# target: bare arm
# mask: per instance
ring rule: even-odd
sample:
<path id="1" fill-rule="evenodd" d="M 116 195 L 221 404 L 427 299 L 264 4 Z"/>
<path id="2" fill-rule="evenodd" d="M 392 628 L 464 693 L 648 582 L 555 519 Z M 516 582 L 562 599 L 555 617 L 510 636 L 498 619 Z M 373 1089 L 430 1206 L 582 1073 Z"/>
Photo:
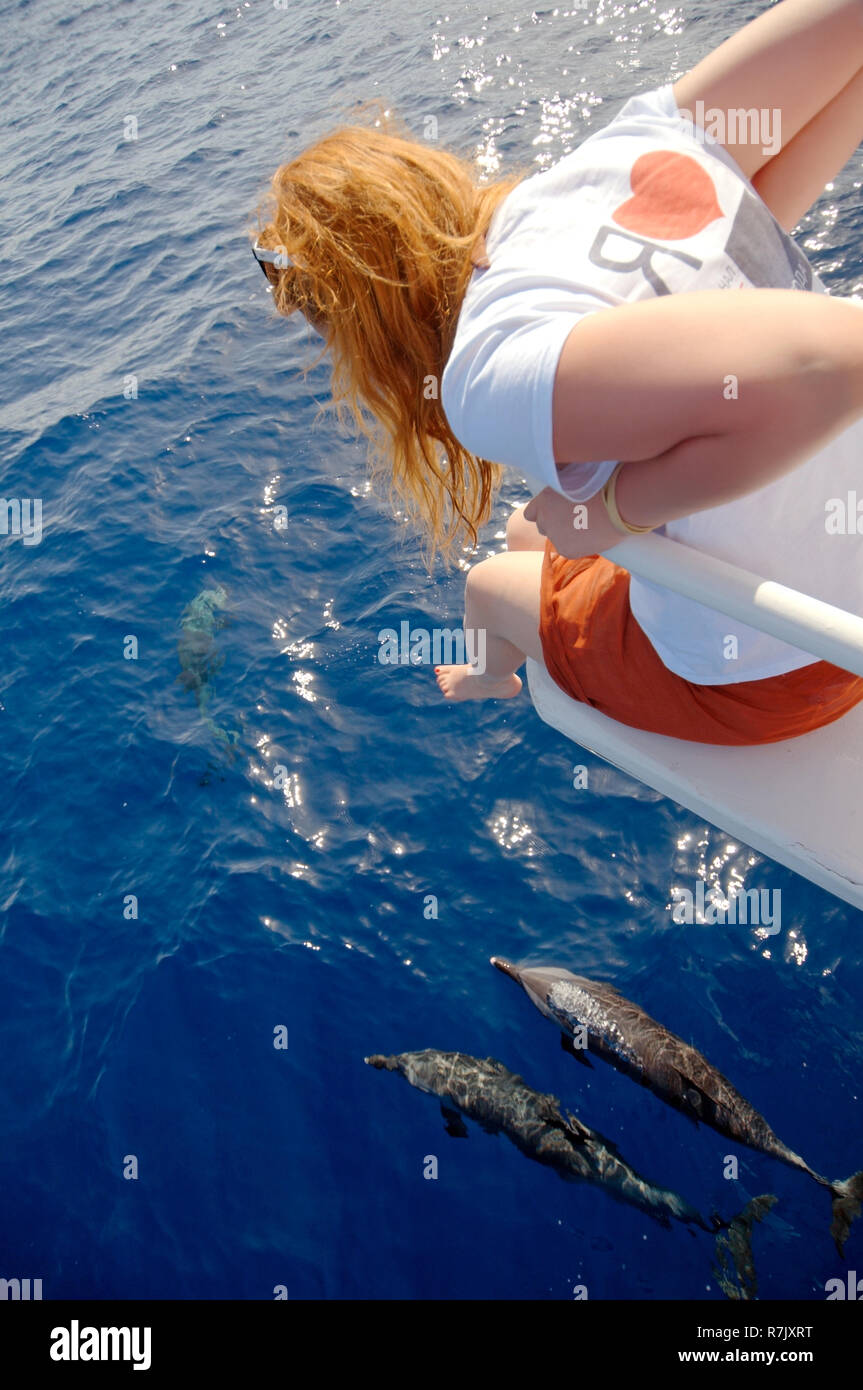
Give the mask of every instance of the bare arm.
<path id="1" fill-rule="evenodd" d="M 863 413 L 863 307 L 825 295 L 776 289 L 710 290 L 666 297 L 600 311 L 579 321 L 568 337 L 558 364 L 553 398 L 553 438 L 557 465 L 601 459 L 624 460 L 616 492 L 621 514 L 632 524 L 654 526 L 718 505 L 758 489 L 804 462 Z M 588 503 L 589 529 L 568 534 L 566 554 L 585 554 L 607 549 L 621 538 L 610 525 L 600 498 Z M 560 501 L 555 516 L 571 516 L 571 505 Z M 535 519 L 544 528 L 541 509 Z"/>

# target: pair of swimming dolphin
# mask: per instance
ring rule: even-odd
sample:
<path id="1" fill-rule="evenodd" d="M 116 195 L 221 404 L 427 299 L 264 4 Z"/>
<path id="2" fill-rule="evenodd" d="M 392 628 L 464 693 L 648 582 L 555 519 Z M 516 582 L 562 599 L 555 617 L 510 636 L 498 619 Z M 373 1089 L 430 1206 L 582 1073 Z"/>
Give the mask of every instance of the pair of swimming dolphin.
<path id="1" fill-rule="evenodd" d="M 647 1087 L 668 1104 L 735 1141 L 804 1172 L 830 1191 L 832 1205 L 831 1233 L 841 1257 L 850 1226 L 863 1207 L 863 1170 L 846 1180 L 828 1181 L 779 1139 L 764 1118 L 704 1056 L 606 983 L 595 982 L 558 967 L 519 968 L 494 956 L 490 963 L 521 985 L 538 1009 L 561 1028 L 568 1052 L 589 1065 L 585 1052 L 594 1054 Z M 435 1094 L 492 1132 L 503 1132 L 526 1154 L 555 1168 L 563 1177 L 599 1183 L 620 1200 L 631 1202 L 666 1223 L 670 1217 L 714 1230 L 727 1225 L 715 1218 L 711 1226 L 679 1196 L 648 1182 L 627 1165 L 613 1145 L 571 1115 L 563 1116 L 556 1098 L 535 1092 L 499 1062 L 429 1051 L 365 1059 L 372 1066 L 400 1072 L 415 1086 Z M 444 1109 L 454 1133 L 459 1117 Z M 769 1199 L 757 1198 L 761 1210 Z"/>

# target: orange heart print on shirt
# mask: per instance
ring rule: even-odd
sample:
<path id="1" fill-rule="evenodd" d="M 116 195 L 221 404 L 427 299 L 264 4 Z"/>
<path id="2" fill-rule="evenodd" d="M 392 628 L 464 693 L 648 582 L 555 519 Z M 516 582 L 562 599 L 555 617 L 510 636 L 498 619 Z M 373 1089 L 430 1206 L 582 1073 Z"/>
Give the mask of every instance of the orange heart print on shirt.
<path id="1" fill-rule="evenodd" d="M 694 236 L 713 221 L 725 215 L 717 200 L 715 187 L 708 173 L 694 158 L 671 151 L 653 151 L 640 156 L 631 167 L 630 180 L 633 196 L 613 212 L 613 221 L 627 230 L 645 237 L 663 240 L 682 240 Z"/>

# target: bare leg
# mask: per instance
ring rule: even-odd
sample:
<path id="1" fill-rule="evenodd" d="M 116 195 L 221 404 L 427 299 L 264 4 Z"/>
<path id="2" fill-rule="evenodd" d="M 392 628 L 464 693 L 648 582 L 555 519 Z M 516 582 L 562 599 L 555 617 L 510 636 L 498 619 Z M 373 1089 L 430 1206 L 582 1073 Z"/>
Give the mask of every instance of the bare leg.
<path id="1" fill-rule="evenodd" d="M 481 562 L 469 571 L 466 584 L 464 629 L 484 636 L 484 671 L 467 664 L 436 667 L 437 682 L 445 698 L 450 700 L 514 698 L 523 686 L 515 672 L 528 656 L 541 662 L 542 654 L 539 634 L 540 584 L 543 556 L 539 550 L 522 550 L 501 553 Z M 483 652 L 481 640 L 474 649 Z"/>
<path id="2" fill-rule="evenodd" d="M 527 520 L 524 507 L 519 507 L 512 514 L 507 522 L 506 533 L 507 547 L 509 551 L 545 551 L 545 537 L 538 529 L 534 522 Z"/>
<path id="3" fill-rule="evenodd" d="M 765 164 L 752 181 L 760 196 L 783 227 L 790 232 L 822 194 L 826 185 L 847 163 L 863 138 L 863 67 L 850 82 L 774 157 Z"/>
<path id="4" fill-rule="evenodd" d="M 767 109 L 780 112 L 782 145 L 786 146 L 850 83 L 863 64 L 863 0 L 787 0 L 772 6 L 714 50 L 673 86 L 677 106 L 694 113 L 698 100 L 708 109 L 731 110 Z M 725 146 L 751 180 L 771 157 L 764 154 L 761 142 L 738 143 L 729 139 Z"/>

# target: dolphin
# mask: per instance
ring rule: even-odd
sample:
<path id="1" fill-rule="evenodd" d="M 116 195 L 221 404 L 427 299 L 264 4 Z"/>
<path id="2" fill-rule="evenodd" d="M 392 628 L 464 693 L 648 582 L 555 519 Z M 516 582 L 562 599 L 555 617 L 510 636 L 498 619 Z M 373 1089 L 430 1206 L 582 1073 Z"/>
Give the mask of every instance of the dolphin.
<path id="1" fill-rule="evenodd" d="M 222 667 L 225 659 L 215 643 L 215 634 L 227 625 L 227 619 L 222 611 L 228 603 L 228 593 L 220 583 L 203 590 L 185 607 L 180 623 L 181 631 L 177 649 L 181 670 L 176 680 L 186 689 L 193 692 L 204 724 L 233 756 L 233 745 L 239 736 L 217 725 L 208 712 L 212 691 L 212 678 Z"/>
<path id="2" fill-rule="evenodd" d="M 535 1091 L 500 1062 L 490 1058 L 483 1060 L 458 1052 L 443 1052 L 433 1049 L 390 1056 L 375 1055 L 364 1058 L 368 1066 L 400 1073 L 416 1088 L 439 1097 L 448 1132 L 456 1138 L 468 1135 L 461 1115 L 478 1123 L 487 1133 L 503 1133 L 524 1155 L 555 1170 L 566 1181 L 584 1181 L 601 1187 L 616 1200 L 637 1207 L 667 1227 L 672 1218 L 713 1233 L 725 1225 L 717 1219 L 709 1225 L 698 1211 L 675 1192 L 656 1186 L 633 1170 L 612 1144 L 571 1114 L 563 1115 L 557 1097 Z"/>
<path id="3" fill-rule="evenodd" d="M 847 1179 L 832 1182 L 819 1174 L 808 1163 L 780 1140 L 763 1117 L 699 1051 L 649 1016 L 641 1007 L 623 997 L 613 986 L 590 980 L 558 967 L 519 968 L 497 956 L 490 963 L 521 985 L 539 1010 L 562 1028 L 564 1045 L 576 1059 L 590 1065 L 584 1053 L 585 1048 L 648 1088 L 661 1099 L 697 1122 L 701 1121 L 728 1138 L 804 1172 L 830 1191 L 832 1203 L 831 1233 L 840 1257 L 852 1222 L 860 1214 L 863 1203 L 863 1169 Z M 573 1048 L 570 1040 L 576 1035 L 581 1045 Z"/>

